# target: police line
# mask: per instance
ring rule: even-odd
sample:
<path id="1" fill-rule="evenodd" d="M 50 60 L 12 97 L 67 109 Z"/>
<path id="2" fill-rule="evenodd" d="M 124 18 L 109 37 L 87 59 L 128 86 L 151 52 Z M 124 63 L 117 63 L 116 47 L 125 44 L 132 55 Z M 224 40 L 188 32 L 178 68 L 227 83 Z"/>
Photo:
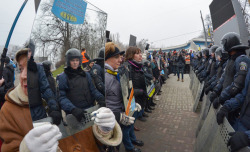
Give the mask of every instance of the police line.
<path id="1" fill-rule="evenodd" d="M 200 83 L 194 72 L 190 69 L 190 83 L 189 87 L 191 91 L 192 89 L 192 94 L 194 98 L 194 102 L 193 111 L 197 113 L 199 105 L 201 104 L 201 108 L 200 111 L 200 115 L 196 132 L 196 139 L 194 148 L 194 152 L 226 152 L 231 151 L 230 147 L 227 146 L 228 141 L 231 136 L 229 134 L 230 132 L 234 132 L 234 130 L 225 117 L 224 120 L 223 124 L 219 125 L 217 123 L 216 118 L 216 114 L 218 110 L 214 109 L 209 99 L 209 94 L 204 96 L 203 98 L 203 102 L 201 103 L 199 101 L 203 87 L 204 87 L 204 82 Z M 238 151 L 240 152 L 250 152 L 250 148 L 246 147 L 240 150 Z"/>

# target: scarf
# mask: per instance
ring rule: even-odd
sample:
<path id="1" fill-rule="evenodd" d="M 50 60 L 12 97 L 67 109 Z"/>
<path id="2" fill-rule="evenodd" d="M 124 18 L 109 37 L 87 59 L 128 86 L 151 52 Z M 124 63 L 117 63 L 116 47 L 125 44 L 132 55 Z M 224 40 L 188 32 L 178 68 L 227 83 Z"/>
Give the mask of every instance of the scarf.
<path id="1" fill-rule="evenodd" d="M 85 77 L 86 75 L 86 73 L 81 69 L 83 68 L 79 67 L 77 69 L 73 69 L 70 67 L 68 67 L 64 69 L 65 74 L 67 75 L 69 79 L 71 79 L 77 76 L 78 75 Z"/>
<path id="2" fill-rule="evenodd" d="M 135 71 L 143 71 L 142 69 L 143 65 L 140 63 L 134 60 L 128 60 L 129 63 L 134 67 L 135 67 Z"/>

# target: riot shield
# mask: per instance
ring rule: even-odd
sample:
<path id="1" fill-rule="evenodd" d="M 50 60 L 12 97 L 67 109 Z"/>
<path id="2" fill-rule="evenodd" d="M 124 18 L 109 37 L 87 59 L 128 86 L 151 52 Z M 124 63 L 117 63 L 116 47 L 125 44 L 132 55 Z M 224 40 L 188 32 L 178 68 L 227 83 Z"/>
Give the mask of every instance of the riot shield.
<path id="1" fill-rule="evenodd" d="M 208 114 L 200 131 L 197 136 L 194 148 L 194 152 L 203 152 L 208 151 L 213 141 L 213 139 L 216 133 L 215 130 L 217 130 L 218 126 L 215 115 L 216 113 L 215 109 L 211 106 Z"/>
<path id="2" fill-rule="evenodd" d="M 194 101 L 195 101 L 195 100 L 197 93 L 198 88 L 200 84 L 200 83 L 197 77 L 195 75 L 194 77 L 194 81 L 193 84 L 194 82 L 192 89 L 192 93 Z"/>
<path id="3" fill-rule="evenodd" d="M 229 134 L 230 132 L 234 132 L 234 130 L 225 117 L 223 123 L 224 124 L 219 125 L 217 124 L 216 119 L 216 115 L 217 111 L 211 106 L 209 113 L 201 130 L 196 140 L 195 147 L 195 152 L 201 152 L 199 151 L 206 152 L 227 152 L 231 151 L 230 147 L 227 146 L 228 141 L 230 138 Z M 241 152 L 248 152 L 250 151 L 248 147 L 245 147 L 238 151 Z"/>
<path id="4" fill-rule="evenodd" d="M 195 102 L 193 108 L 193 112 L 196 112 L 197 108 L 199 103 L 200 97 L 201 96 L 204 85 L 204 82 L 203 82 L 199 85 L 198 90 L 195 98 Z"/>
<path id="5" fill-rule="evenodd" d="M 194 80 L 194 76 L 195 76 L 193 71 L 191 69 L 190 71 L 190 75 L 189 73 L 190 79 L 189 89 L 192 90 Z"/>
<path id="6" fill-rule="evenodd" d="M 204 101 L 202 103 L 201 111 L 198 123 L 198 126 L 196 132 L 196 137 L 197 137 L 200 130 L 204 122 L 204 121 L 206 118 L 209 108 L 211 104 L 209 98 L 210 92 L 209 94 L 204 96 Z"/>
<path id="7" fill-rule="evenodd" d="M 84 63 L 89 64 L 88 60 L 98 57 L 99 50 L 105 46 L 105 37 L 107 14 L 95 6 L 87 2 L 79 0 L 70 1 L 56 0 L 45 0 L 40 2 L 33 25 L 30 40 L 29 47 L 32 53 L 30 59 L 34 60 L 33 65 L 37 65 L 38 69 L 37 73 L 31 77 L 28 71 L 28 92 L 31 114 L 34 123 L 41 122 L 47 122 L 54 123 L 51 111 L 56 111 L 61 113 L 62 119 L 58 126 L 64 137 L 70 136 L 93 125 L 93 122 L 90 117 L 90 113 L 99 108 L 99 106 L 96 101 L 86 106 L 79 106 L 73 101 L 86 102 L 84 99 L 88 98 L 86 94 L 68 94 L 69 91 L 75 87 L 81 88 L 81 83 L 76 83 L 76 86 L 72 87 L 72 83 L 69 83 L 70 79 L 70 73 L 66 74 L 65 69 L 70 68 L 74 69 L 69 61 L 73 58 L 66 58 L 66 52 L 71 49 L 77 50 L 73 56 L 77 61 L 77 70 L 81 71 L 80 77 L 87 73 L 82 70 L 81 65 Z M 85 111 L 85 118 L 79 121 L 76 118 L 68 108 L 70 106 L 66 102 L 62 102 L 63 98 L 75 107 Z M 45 66 L 43 61 L 48 61 L 51 63 L 48 70 Z M 31 89 L 41 92 L 36 94 L 30 93 Z M 42 111 L 42 115 L 36 113 L 35 109 L 39 109 Z M 64 76 L 66 77 L 63 79 L 56 79 L 59 81 L 55 81 L 56 77 Z M 64 84 L 68 85 L 66 88 L 60 87 L 60 84 Z M 59 106 L 59 110 L 54 110 L 55 106 Z M 86 49 L 86 54 L 80 51 Z M 28 64 L 28 69 L 31 69 L 31 64 Z M 87 79 L 81 78 L 82 81 L 88 81 Z M 77 99 L 74 97 L 81 97 Z M 32 100 L 37 98 L 39 100 Z M 29 78 L 33 78 L 30 81 Z M 31 44 L 32 41 L 33 47 Z"/>
<path id="8" fill-rule="evenodd" d="M 95 106 L 90 108 L 89 108 L 85 110 L 85 119 L 82 119 L 79 124 L 78 120 L 71 114 L 68 114 L 66 117 L 66 121 L 68 125 L 68 131 L 71 133 L 69 134 L 74 134 L 78 132 L 80 131 L 78 130 L 83 130 L 88 128 L 94 124 L 94 123 L 91 119 L 91 113 L 96 110 L 98 110 L 100 106 L 98 105 Z"/>
<path id="9" fill-rule="evenodd" d="M 128 67 L 124 65 L 119 68 L 119 76 L 121 87 L 123 99 L 124 105 L 126 111 L 126 115 L 130 116 L 134 116 L 133 115 L 135 111 L 135 99 L 133 95 L 133 89 L 132 80 L 130 80 L 129 68 Z"/>

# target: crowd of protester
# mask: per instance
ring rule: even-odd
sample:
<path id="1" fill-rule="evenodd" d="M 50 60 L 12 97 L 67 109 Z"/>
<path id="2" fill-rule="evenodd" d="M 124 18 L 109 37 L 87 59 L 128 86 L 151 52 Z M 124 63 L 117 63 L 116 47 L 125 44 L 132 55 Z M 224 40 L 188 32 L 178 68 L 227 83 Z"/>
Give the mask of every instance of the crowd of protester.
<path id="1" fill-rule="evenodd" d="M 141 50 L 137 47 L 129 47 L 126 51 L 120 51 L 117 45 L 112 42 L 108 42 L 105 46 L 105 75 L 106 97 L 106 106 L 114 112 L 117 122 L 119 122 L 122 129 L 123 137 L 122 141 L 126 150 L 130 152 L 140 152 L 141 150 L 134 146 L 143 146 L 144 142 L 136 138 L 135 131 L 140 131 L 140 129 L 134 126 L 134 123 L 137 119 L 144 122 L 147 121 L 146 117 L 150 117 L 149 113 L 152 113 L 156 104 L 155 101 L 159 100 L 158 95 L 162 94 L 161 93 L 161 87 L 167 79 L 167 63 L 164 56 L 161 54 L 155 54 L 151 57 L 147 57 L 143 58 Z M 126 85 L 120 83 L 120 79 L 119 77 L 124 70 L 124 69 L 128 69 L 129 74 L 129 80 L 132 80 L 132 83 L 136 105 L 136 110 L 132 116 L 125 114 L 126 107 L 124 106 L 123 95 L 123 91 L 121 85 Z M 151 96 L 148 89 L 153 83 L 155 87 L 155 93 Z M 119 149 L 119 146 L 114 148 Z"/>

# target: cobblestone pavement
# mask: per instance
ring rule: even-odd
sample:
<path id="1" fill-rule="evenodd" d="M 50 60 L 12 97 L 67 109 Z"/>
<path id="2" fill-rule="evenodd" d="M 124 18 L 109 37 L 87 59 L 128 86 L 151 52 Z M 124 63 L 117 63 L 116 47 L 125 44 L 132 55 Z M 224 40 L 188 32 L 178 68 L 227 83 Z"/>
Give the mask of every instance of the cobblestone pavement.
<path id="1" fill-rule="evenodd" d="M 163 86 L 162 91 L 163 91 L 160 96 L 160 100 L 155 103 L 157 103 L 156 108 L 149 116 L 146 122 L 136 121 L 135 126 L 141 129 L 139 132 L 135 132 L 137 139 L 144 141 L 144 146 L 140 148 L 144 152 L 192 152 L 194 147 L 195 139 L 195 131 L 197 127 L 198 119 L 199 114 L 192 112 L 193 102 L 191 92 L 189 89 L 189 85 L 190 81 L 189 75 L 185 74 L 184 77 L 184 82 L 176 81 L 177 77 L 172 75 L 171 73 L 170 77 Z M 125 152 L 124 147 L 122 144 L 120 151 Z"/>

